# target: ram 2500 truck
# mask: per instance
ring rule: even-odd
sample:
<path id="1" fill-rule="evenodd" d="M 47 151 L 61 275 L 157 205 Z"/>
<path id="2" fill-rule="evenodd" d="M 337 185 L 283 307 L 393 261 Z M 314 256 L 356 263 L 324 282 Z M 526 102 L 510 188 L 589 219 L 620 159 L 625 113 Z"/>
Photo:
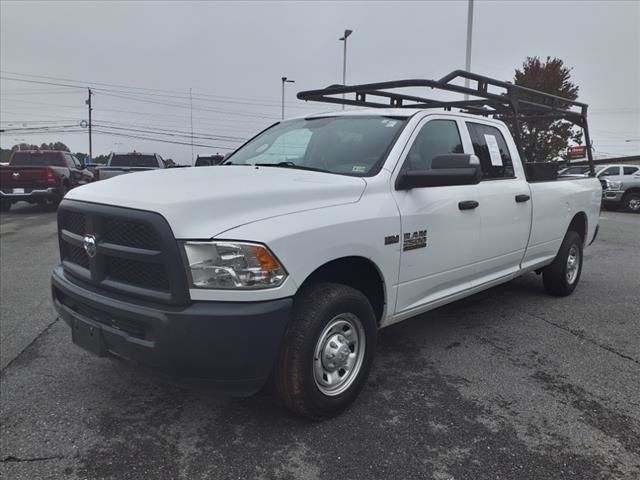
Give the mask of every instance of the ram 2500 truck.
<path id="1" fill-rule="evenodd" d="M 13 153 L 7 166 L 0 166 L 0 210 L 4 212 L 11 210 L 12 204 L 21 201 L 43 204 L 48 202 L 57 206 L 68 190 L 93 181 L 93 175 L 75 156 L 68 152 L 40 150 L 22 150 Z"/>
<path id="2" fill-rule="evenodd" d="M 585 249 L 596 237 L 602 189 L 595 178 L 537 181 L 534 168 L 525 168 L 512 134 L 502 121 L 471 114 L 434 110 L 426 100 L 417 108 L 377 108 L 317 115 L 279 122 L 243 145 L 216 169 L 172 169 L 151 171 L 97 183 L 71 191 L 58 210 L 61 263 L 52 274 L 53 303 L 62 318 L 70 325 L 73 342 L 97 355 L 119 358 L 144 370 L 184 382 L 205 383 L 238 395 L 253 394 L 269 381 L 285 406 L 302 415 L 316 420 L 337 414 L 354 400 L 365 383 L 374 358 L 377 330 L 531 272 L 540 272 L 547 292 L 560 296 L 570 295 L 580 281 Z M 355 92 L 360 101 L 374 90 L 398 107 L 394 94 L 371 84 L 300 93 L 300 98 L 322 99 L 323 95 Z"/>

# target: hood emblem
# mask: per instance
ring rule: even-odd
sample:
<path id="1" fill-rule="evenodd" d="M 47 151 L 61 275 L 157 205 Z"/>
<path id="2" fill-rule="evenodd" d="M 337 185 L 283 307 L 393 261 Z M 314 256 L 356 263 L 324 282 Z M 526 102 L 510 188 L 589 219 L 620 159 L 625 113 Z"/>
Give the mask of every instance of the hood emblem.
<path id="1" fill-rule="evenodd" d="M 85 251 L 90 258 L 91 258 L 95 257 L 97 249 L 96 244 L 96 237 L 93 235 L 85 235 L 83 239 L 83 246 Z"/>
<path id="2" fill-rule="evenodd" d="M 18 172 L 13 172 L 12 174 L 12 178 L 15 179 L 21 178 L 20 177 L 20 173 Z"/>

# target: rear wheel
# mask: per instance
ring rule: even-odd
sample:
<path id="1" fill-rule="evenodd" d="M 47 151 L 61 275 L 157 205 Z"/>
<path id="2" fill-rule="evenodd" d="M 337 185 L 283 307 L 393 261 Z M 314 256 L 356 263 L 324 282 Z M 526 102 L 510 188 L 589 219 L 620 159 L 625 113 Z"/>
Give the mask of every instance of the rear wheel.
<path id="1" fill-rule="evenodd" d="M 374 357 L 377 334 L 376 318 L 371 304 L 361 292 L 348 286 L 331 283 L 321 283 L 305 289 L 295 300 L 291 322 L 284 338 L 273 378 L 275 390 L 278 396 L 289 409 L 302 416 L 316 420 L 335 416 L 353 402 L 365 383 Z"/>
<path id="2" fill-rule="evenodd" d="M 623 200 L 623 204 L 626 210 L 633 213 L 640 213 L 640 193 L 632 192 L 633 193 L 628 193 L 624 196 Z"/>
<path id="3" fill-rule="evenodd" d="M 12 203 L 10 200 L 4 198 L 0 200 L 0 211 L 3 212 L 7 212 L 11 209 Z"/>
<path id="4" fill-rule="evenodd" d="M 546 290 L 553 295 L 560 296 L 568 296 L 573 292 L 579 280 L 582 271 L 583 255 L 583 243 L 581 237 L 575 232 L 571 230 L 566 233 L 559 251 L 553 263 L 543 269 L 543 282 Z"/>

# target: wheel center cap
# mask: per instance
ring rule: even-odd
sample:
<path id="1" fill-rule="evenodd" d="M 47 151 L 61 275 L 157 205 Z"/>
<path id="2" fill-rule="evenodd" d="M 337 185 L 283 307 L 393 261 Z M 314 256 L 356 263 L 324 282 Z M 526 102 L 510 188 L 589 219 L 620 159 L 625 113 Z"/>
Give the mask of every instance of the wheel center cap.
<path id="1" fill-rule="evenodd" d="M 335 334 L 328 338 L 323 349 L 322 362 L 325 368 L 330 371 L 334 371 L 344 367 L 347 363 L 351 350 L 345 337 L 340 334 Z"/>

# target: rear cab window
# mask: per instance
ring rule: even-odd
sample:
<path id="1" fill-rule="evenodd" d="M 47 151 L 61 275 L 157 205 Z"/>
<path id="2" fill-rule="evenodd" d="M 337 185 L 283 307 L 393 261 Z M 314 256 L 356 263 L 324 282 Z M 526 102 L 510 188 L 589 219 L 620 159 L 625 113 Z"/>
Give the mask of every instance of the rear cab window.
<path id="1" fill-rule="evenodd" d="M 10 163 L 11 166 L 65 166 L 61 153 L 53 152 L 18 152 L 20 151 L 14 153 Z"/>
<path id="2" fill-rule="evenodd" d="M 510 178 L 515 178 L 512 158 L 504 137 L 498 128 L 488 125 L 471 122 L 465 122 L 471 139 L 475 155 L 479 157 L 483 175 L 483 180 L 492 180 Z"/>

